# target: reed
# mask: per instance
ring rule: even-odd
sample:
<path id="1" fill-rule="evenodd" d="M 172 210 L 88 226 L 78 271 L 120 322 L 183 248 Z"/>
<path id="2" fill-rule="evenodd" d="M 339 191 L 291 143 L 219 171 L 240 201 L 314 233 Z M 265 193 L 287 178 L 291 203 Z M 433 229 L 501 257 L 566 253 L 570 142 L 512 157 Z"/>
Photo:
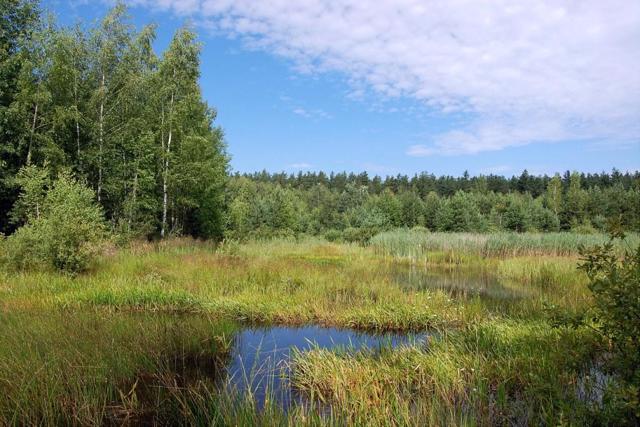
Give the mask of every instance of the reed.
<path id="1" fill-rule="evenodd" d="M 378 254 L 387 256 L 417 258 L 429 257 L 431 252 L 450 254 L 454 259 L 463 255 L 474 255 L 484 257 L 505 257 L 542 255 L 557 256 L 574 256 L 578 254 L 580 246 L 589 246 L 606 243 L 610 239 L 604 234 L 581 234 L 564 232 L 560 233 L 513 233 L 499 232 L 482 234 L 476 233 L 447 233 L 410 230 L 396 230 L 378 234 L 372 238 L 370 244 Z M 627 244 L 634 248 L 640 241 L 640 236 L 636 233 L 631 233 L 627 239 Z"/>

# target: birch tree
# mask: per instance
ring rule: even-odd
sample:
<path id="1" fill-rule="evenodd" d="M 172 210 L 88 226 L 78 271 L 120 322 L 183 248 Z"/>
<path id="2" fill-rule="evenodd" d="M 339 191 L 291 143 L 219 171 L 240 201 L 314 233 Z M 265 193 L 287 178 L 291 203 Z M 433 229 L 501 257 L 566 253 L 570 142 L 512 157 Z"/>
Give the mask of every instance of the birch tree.
<path id="1" fill-rule="evenodd" d="M 111 137 L 114 132 L 118 130 L 119 123 L 115 121 L 123 76 L 120 68 L 122 56 L 131 40 L 131 26 L 125 23 L 126 8 L 121 4 L 117 4 L 103 20 L 98 28 L 93 31 L 90 41 L 91 49 L 94 53 L 91 72 L 94 85 L 92 100 L 96 125 L 96 136 L 95 151 L 93 155 L 95 168 L 96 193 L 99 203 L 104 198 L 105 176 L 108 166 L 113 164 L 110 151 Z"/>
<path id="2" fill-rule="evenodd" d="M 189 102 L 194 100 L 194 96 L 197 92 L 198 85 L 197 80 L 199 76 L 198 66 L 199 46 L 196 42 L 194 33 L 185 28 L 178 31 L 172 41 L 160 64 L 160 78 L 164 85 L 161 91 L 163 97 L 161 111 L 162 181 L 162 210 L 160 235 L 164 238 L 167 233 L 171 186 L 171 169 L 173 162 L 174 152 L 189 125 L 190 119 L 187 114 Z M 174 220 L 171 225 L 176 225 Z"/>

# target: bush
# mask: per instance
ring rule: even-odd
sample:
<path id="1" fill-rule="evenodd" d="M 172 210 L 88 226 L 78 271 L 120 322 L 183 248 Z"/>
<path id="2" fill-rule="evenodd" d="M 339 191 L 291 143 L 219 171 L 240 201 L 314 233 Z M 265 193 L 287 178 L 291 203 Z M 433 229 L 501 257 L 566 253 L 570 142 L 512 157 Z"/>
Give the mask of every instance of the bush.
<path id="1" fill-rule="evenodd" d="M 332 242 L 337 242 L 341 240 L 342 238 L 342 232 L 339 230 L 334 229 L 330 229 L 325 232 L 324 236 L 327 241 Z"/>
<path id="2" fill-rule="evenodd" d="M 633 423 L 640 421 L 640 245 L 634 250 L 629 249 L 621 256 L 614 250 L 613 237 L 610 242 L 581 250 L 582 259 L 579 268 L 585 271 L 590 280 L 589 287 L 594 296 L 593 317 L 599 331 L 610 341 L 612 353 L 607 367 L 622 381 L 622 387 L 625 391 L 623 399 L 612 399 L 618 408 L 617 414 L 622 414 Z M 625 237 L 619 232 L 618 237 Z"/>
<path id="3" fill-rule="evenodd" d="M 48 190 L 37 213 L 27 213 L 27 223 L 3 242 L 3 259 L 9 267 L 20 270 L 39 268 L 53 268 L 63 271 L 73 273 L 85 270 L 98 252 L 106 234 L 106 229 L 101 208 L 95 203 L 93 191 L 78 182 L 68 173 L 62 173 Z M 30 189 L 25 186 L 20 198 L 30 198 Z"/>
<path id="4" fill-rule="evenodd" d="M 359 228 L 349 227 L 343 231 L 342 236 L 344 241 L 351 243 L 357 243 L 361 245 L 365 245 L 369 243 L 370 239 L 377 234 L 380 230 L 374 227 L 363 227 Z"/>
<path id="5" fill-rule="evenodd" d="M 596 228 L 594 228 L 591 222 L 587 219 L 580 223 L 576 222 L 573 223 L 571 227 L 571 231 L 575 233 L 582 234 L 593 234 L 597 233 L 597 232 Z"/>

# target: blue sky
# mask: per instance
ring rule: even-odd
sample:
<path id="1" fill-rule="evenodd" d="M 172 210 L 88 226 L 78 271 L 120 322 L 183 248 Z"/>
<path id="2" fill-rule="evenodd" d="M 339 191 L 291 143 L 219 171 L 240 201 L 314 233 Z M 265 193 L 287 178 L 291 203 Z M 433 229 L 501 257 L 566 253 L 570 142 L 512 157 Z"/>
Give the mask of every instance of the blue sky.
<path id="1" fill-rule="evenodd" d="M 620 1 L 615 5 L 586 1 L 570 10 L 558 8 L 556 2 L 513 5 L 509 2 L 419 1 L 410 0 L 380 1 L 362 9 L 363 2 L 313 0 L 264 2 L 211 0 L 131 0 L 130 14 L 137 25 L 152 22 L 158 24 L 157 50 L 164 49 L 177 27 L 191 21 L 203 42 L 201 84 L 205 100 L 218 110 L 218 124 L 224 128 L 234 171 L 362 171 L 382 175 L 427 171 L 437 174 L 518 174 L 525 168 L 536 174 L 568 170 L 640 170 L 640 29 L 640 8 L 637 1 Z M 45 0 L 43 6 L 54 13 L 62 24 L 99 19 L 109 9 L 109 1 Z"/>

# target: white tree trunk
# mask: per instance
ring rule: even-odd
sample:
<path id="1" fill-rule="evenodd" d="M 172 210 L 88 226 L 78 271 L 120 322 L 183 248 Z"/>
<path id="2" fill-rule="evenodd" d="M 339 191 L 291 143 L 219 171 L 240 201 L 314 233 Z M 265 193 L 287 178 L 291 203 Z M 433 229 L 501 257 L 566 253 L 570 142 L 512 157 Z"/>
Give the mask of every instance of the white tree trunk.
<path id="1" fill-rule="evenodd" d="M 80 156 L 81 152 L 80 141 L 80 133 L 79 118 L 78 97 L 78 93 L 77 74 L 74 74 L 74 97 L 75 119 L 76 134 L 77 154 L 77 160 L 79 168 L 80 166 Z"/>
<path id="2" fill-rule="evenodd" d="M 105 75 L 103 71 L 102 75 L 101 88 L 101 96 L 99 118 L 99 149 L 98 172 L 97 199 L 99 203 L 101 200 L 103 168 L 103 154 L 104 132 L 104 102 L 105 80 Z"/>
<path id="3" fill-rule="evenodd" d="M 168 183 L 169 161 L 169 156 L 171 148 L 172 136 L 172 115 L 174 99 L 174 94 L 172 93 L 170 102 L 169 115 L 169 128 L 166 148 L 164 165 L 163 178 L 163 212 L 162 217 L 161 238 L 164 238 L 165 236 L 167 225 L 168 196 Z"/>
<path id="4" fill-rule="evenodd" d="M 34 113 L 33 117 L 31 130 L 29 143 L 27 157 L 26 162 L 27 166 L 31 164 L 32 152 L 33 139 L 34 137 L 37 118 L 38 110 L 38 105 L 36 102 L 34 109 Z"/>

